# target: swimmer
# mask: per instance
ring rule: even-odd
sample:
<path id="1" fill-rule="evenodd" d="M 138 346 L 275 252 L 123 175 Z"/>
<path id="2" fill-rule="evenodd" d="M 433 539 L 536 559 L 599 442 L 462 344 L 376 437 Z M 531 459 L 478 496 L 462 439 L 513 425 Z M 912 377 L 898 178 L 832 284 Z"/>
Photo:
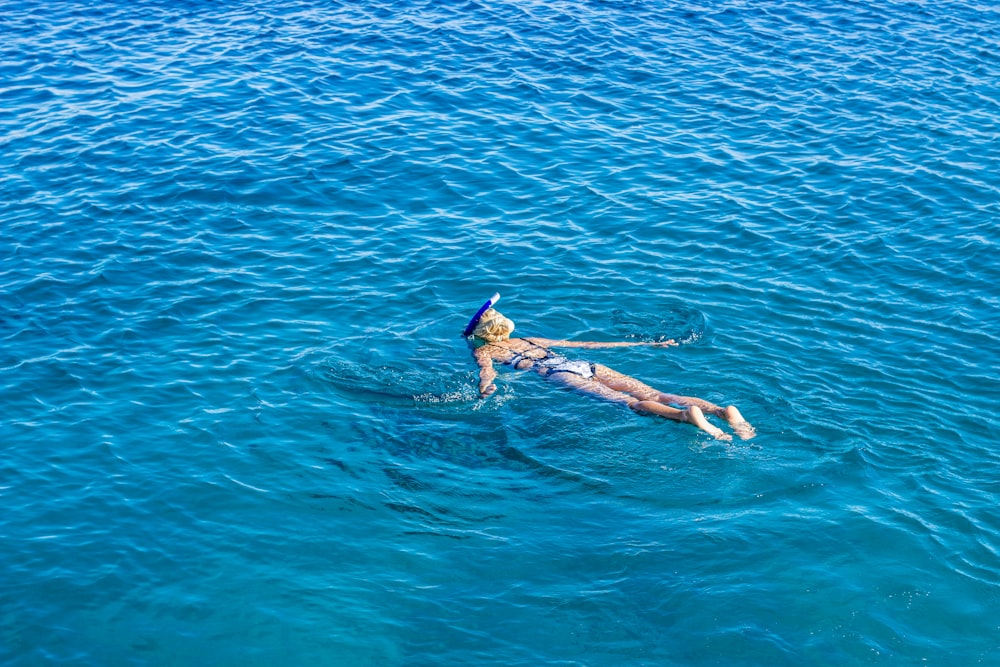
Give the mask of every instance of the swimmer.
<path id="1" fill-rule="evenodd" d="M 674 340 L 653 343 L 635 342 L 580 342 L 539 338 L 510 338 L 515 323 L 489 306 L 480 312 L 470 325 L 476 346 L 473 355 L 479 368 L 479 393 L 484 398 L 496 392 L 494 362 L 507 364 L 519 370 L 532 369 L 542 376 L 584 393 L 627 406 L 637 413 L 657 415 L 673 420 L 692 424 L 720 440 L 732 440 L 731 436 L 707 420 L 706 414 L 724 419 L 738 436 L 745 440 L 753 437 L 757 433 L 734 406 L 722 407 L 701 399 L 665 393 L 601 364 L 572 360 L 553 352 L 552 347 L 609 348 L 648 345 L 659 347 L 678 345 Z M 500 298 L 496 294 L 493 303 Z"/>

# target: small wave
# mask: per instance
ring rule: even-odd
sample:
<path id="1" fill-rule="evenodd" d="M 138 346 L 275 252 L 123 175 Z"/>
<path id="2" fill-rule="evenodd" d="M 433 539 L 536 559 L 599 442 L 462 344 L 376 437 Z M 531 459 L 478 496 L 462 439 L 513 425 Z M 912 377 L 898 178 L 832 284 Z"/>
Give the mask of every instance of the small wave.
<path id="1" fill-rule="evenodd" d="M 696 342 L 704 336 L 706 331 L 706 319 L 702 311 L 686 306 L 676 306 L 657 313 L 629 312 L 620 309 L 613 311 L 612 320 L 616 328 L 625 338 L 645 342 L 661 342 L 672 339 L 679 343 L 686 344 Z"/>

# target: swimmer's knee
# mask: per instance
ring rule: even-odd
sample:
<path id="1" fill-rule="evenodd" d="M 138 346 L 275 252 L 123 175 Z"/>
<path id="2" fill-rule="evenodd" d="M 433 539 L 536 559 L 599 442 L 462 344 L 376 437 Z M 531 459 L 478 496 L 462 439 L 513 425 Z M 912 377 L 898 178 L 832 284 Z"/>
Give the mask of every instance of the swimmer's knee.
<path id="1" fill-rule="evenodd" d="M 743 420 L 742 416 L 738 409 L 733 405 L 729 405 L 725 407 L 723 412 L 726 419 L 731 421 L 734 420 Z"/>
<path id="2" fill-rule="evenodd" d="M 684 421 L 697 424 L 705 419 L 704 414 L 700 407 L 692 405 L 681 408 Z"/>

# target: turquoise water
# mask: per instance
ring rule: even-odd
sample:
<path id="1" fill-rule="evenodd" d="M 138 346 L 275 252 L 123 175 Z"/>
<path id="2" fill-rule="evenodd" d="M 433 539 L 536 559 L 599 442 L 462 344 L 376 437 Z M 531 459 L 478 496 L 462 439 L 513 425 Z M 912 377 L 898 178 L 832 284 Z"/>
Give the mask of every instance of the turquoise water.
<path id="1" fill-rule="evenodd" d="M 0 499 L 0 663 L 15 665 L 1000 665 L 1000 481 L 999 420 L 1000 12 L 972 2 L 506 2 L 94 2 L 0 2 Z M 683 346 L 586 351 L 585 356 L 669 390 L 738 406 L 760 432 L 754 440 L 718 443 L 696 429 L 569 393 L 533 374 L 501 369 L 496 395 L 477 400 L 475 367 L 459 331 L 494 289 L 521 334 L 605 341 L 673 334 Z"/>

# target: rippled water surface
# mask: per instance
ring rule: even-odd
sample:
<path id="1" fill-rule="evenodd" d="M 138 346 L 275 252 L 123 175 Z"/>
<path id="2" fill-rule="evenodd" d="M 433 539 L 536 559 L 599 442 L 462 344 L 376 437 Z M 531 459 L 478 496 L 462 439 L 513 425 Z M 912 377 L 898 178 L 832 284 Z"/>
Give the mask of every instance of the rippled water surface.
<path id="1" fill-rule="evenodd" d="M 986 2 L 505 2 L 119 2 L 0 2 L 0 567 L 0 663 L 14 664 L 163 665 L 1000 665 L 1000 468 L 997 370 L 1000 366 L 1000 11 Z M 493 290 L 522 335 L 609 341 L 678 336 L 681 347 L 574 351 L 667 390 L 738 406 L 760 433 L 754 440 L 719 443 L 696 429 L 567 392 L 535 375 L 501 368 L 496 395 L 478 401 L 475 367 L 460 329 Z"/>

